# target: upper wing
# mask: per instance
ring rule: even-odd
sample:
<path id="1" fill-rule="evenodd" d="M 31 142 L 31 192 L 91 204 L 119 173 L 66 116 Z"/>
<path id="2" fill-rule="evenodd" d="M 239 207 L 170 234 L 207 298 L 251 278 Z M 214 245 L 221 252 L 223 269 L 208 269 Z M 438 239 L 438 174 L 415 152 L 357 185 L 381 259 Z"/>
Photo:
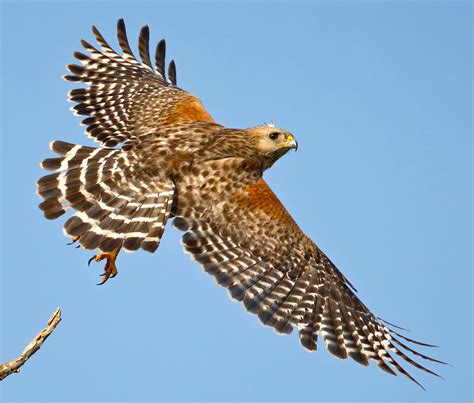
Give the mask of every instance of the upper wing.
<path id="1" fill-rule="evenodd" d="M 352 290 L 349 282 L 311 240 L 305 236 L 264 180 L 245 186 L 217 205 L 200 218 L 177 217 L 173 222 L 176 227 L 186 232 L 183 237 L 184 248 L 203 266 L 205 271 L 213 275 L 218 284 L 228 288 L 230 296 L 242 302 L 247 310 L 256 314 L 264 325 L 271 326 L 279 333 L 290 333 L 295 325 L 299 330 L 300 343 L 309 350 L 317 350 L 317 335 L 321 334 L 329 351 L 340 358 L 350 357 L 362 364 L 368 365 L 369 360 L 375 360 L 380 367 L 391 374 L 396 374 L 394 369 L 419 383 L 391 357 L 392 353 L 418 368 L 435 375 L 435 373 L 415 362 L 408 356 L 408 352 L 428 360 L 441 362 L 418 353 L 403 343 L 401 339 L 418 344 L 427 345 L 407 338 L 390 329 L 361 302 Z"/>
<path id="2" fill-rule="evenodd" d="M 118 41 L 124 55 L 120 55 L 113 50 L 94 26 L 93 32 L 98 43 L 101 47 L 101 52 L 84 40 L 80 41 L 90 55 L 77 52 L 73 53 L 82 65 L 67 65 L 71 75 L 64 76 L 65 80 L 89 84 L 86 88 L 75 89 L 69 92 L 69 100 L 78 103 L 72 108 L 76 114 L 90 116 L 81 122 L 88 126 L 85 133 L 109 148 L 115 146 L 133 137 L 142 135 L 166 125 L 189 121 L 214 122 L 202 105 L 199 99 L 176 86 L 176 70 L 174 60 L 169 65 L 167 81 L 165 73 L 165 41 L 161 40 L 156 47 L 155 62 L 156 66 L 154 70 L 149 53 L 149 29 L 146 25 L 140 32 L 138 45 L 141 63 L 134 56 L 128 42 L 124 21 L 120 19 L 117 27 Z"/>

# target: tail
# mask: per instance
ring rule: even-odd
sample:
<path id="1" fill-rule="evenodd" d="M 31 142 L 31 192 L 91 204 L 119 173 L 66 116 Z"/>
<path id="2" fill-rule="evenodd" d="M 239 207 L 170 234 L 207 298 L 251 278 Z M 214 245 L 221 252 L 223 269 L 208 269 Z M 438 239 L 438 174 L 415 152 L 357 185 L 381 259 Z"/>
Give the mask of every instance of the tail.
<path id="1" fill-rule="evenodd" d="M 37 184 L 37 192 L 44 200 L 39 206 L 47 219 L 55 219 L 64 214 L 69 207 L 77 211 L 65 222 L 64 231 L 67 236 L 78 237 L 81 245 L 87 249 L 99 249 L 105 252 L 110 252 L 120 246 L 129 251 L 134 251 L 140 248 L 153 253 L 158 247 L 171 211 L 175 194 L 174 183 L 169 179 L 134 175 L 134 167 L 139 160 L 131 151 L 89 147 L 56 141 L 50 144 L 51 149 L 62 157 L 45 159 L 40 165 L 45 169 L 58 172 L 42 177 Z"/>

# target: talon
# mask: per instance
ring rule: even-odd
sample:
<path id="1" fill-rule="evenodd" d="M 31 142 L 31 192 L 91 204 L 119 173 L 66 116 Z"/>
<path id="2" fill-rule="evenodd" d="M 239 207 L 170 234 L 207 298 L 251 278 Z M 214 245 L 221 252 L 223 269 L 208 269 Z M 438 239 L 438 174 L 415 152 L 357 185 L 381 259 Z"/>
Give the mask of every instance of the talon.
<path id="1" fill-rule="evenodd" d="M 118 273 L 115 262 L 118 254 L 121 248 L 119 247 L 113 251 L 109 253 L 100 253 L 93 256 L 89 259 L 88 264 L 90 267 L 90 263 L 94 260 L 99 263 L 102 260 L 107 259 L 106 263 L 104 267 L 104 273 L 100 275 L 102 276 L 102 281 L 96 285 L 101 285 L 105 283 L 109 278 L 115 277 Z"/>
<path id="2" fill-rule="evenodd" d="M 115 256 L 113 256 L 113 253 L 99 253 L 101 254 L 96 254 L 94 257 L 96 262 L 99 262 L 104 259 L 107 259 L 108 262 L 110 258 L 111 259 L 115 259 Z"/>
<path id="3" fill-rule="evenodd" d="M 78 241 L 80 237 L 81 236 L 74 236 L 72 237 L 71 238 L 71 242 L 67 243 L 67 245 L 71 245 Z M 77 246 L 75 247 L 78 248 L 81 246 L 79 245 Z"/>
<path id="4" fill-rule="evenodd" d="M 104 284 L 107 280 L 109 278 L 105 278 L 102 282 L 96 284 L 96 285 L 100 286 Z"/>

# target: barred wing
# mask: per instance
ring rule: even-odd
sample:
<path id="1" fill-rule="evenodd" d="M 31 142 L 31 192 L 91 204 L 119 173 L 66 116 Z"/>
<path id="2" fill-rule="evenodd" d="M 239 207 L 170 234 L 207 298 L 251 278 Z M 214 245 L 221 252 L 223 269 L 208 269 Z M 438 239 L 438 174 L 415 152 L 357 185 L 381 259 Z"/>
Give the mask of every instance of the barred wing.
<path id="1" fill-rule="evenodd" d="M 73 64 L 66 66 L 72 75 L 63 76 L 68 81 L 88 84 L 86 88 L 78 88 L 69 92 L 69 100 L 78 103 L 71 109 L 78 115 L 90 116 L 81 121 L 87 126 L 86 134 L 108 147 L 113 147 L 134 137 L 149 133 L 163 126 L 185 121 L 197 121 L 214 122 L 202 105 L 199 99 L 177 87 L 175 62 L 171 61 L 168 68 L 168 80 L 165 73 L 165 41 L 161 39 L 156 48 L 154 70 L 149 53 L 149 26 L 142 27 L 138 45 L 141 63 L 134 56 L 127 38 L 124 21 L 120 19 L 117 26 L 118 41 L 123 54 L 121 55 L 114 51 L 94 26 L 93 31 L 101 51 L 82 39 L 81 44 L 88 51 L 89 55 L 78 52 L 73 53 L 83 66 Z"/>
<path id="2" fill-rule="evenodd" d="M 415 351 L 401 340 L 426 345 L 407 338 L 390 329 L 359 300 L 349 282 L 334 265 L 300 229 L 262 178 L 255 183 L 245 186 L 207 212 L 205 216 L 196 218 L 176 217 L 173 225 L 184 232 L 183 241 L 184 247 L 220 285 L 227 288 L 231 297 L 242 302 L 245 308 L 258 316 L 262 324 L 273 327 L 278 333 L 290 333 L 295 325 L 298 329 L 301 345 L 311 351 L 317 350 L 317 334 L 322 335 L 329 352 L 342 359 L 349 357 L 366 366 L 372 359 L 384 370 L 396 376 L 396 370 L 421 386 L 392 356 L 397 356 L 419 369 L 438 376 L 409 357 L 409 353 L 431 361 L 440 362 Z"/>

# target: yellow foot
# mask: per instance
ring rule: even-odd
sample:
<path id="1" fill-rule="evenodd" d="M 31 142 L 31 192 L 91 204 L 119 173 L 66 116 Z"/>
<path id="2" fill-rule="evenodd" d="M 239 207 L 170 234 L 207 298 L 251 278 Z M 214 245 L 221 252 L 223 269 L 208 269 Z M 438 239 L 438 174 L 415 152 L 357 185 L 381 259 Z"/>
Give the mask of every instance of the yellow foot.
<path id="1" fill-rule="evenodd" d="M 121 247 L 119 247 L 113 251 L 109 253 L 102 253 L 94 255 L 88 262 L 88 266 L 94 260 L 97 262 L 104 260 L 102 259 L 107 259 L 104 269 L 104 273 L 102 275 L 102 281 L 97 285 L 102 285 L 110 278 L 115 277 L 118 273 L 116 266 L 116 259 Z"/>
<path id="2" fill-rule="evenodd" d="M 66 245 L 72 245 L 79 240 L 80 236 L 72 236 L 71 238 L 71 242 L 70 242 Z M 80 246 L 81 245 L 77 245 L 76 248 L 79 248 Z"/>

